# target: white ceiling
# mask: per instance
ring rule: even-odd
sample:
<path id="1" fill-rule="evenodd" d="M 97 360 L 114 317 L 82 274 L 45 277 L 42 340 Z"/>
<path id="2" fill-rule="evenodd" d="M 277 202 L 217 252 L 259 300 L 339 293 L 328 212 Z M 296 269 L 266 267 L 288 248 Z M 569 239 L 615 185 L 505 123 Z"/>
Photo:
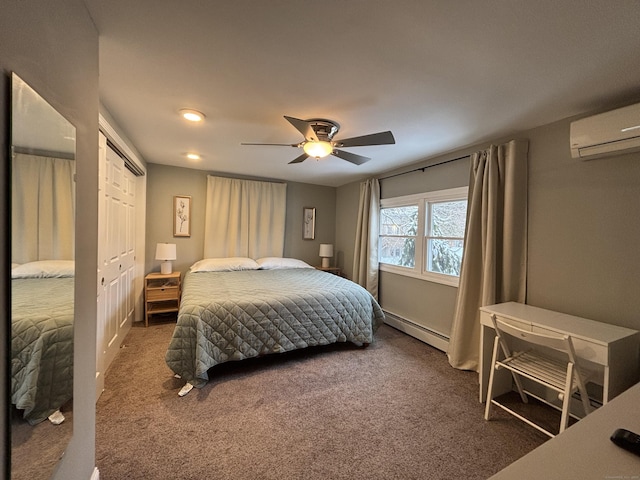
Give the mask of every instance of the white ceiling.
<path id="1" fill-rule="evenodd" d="M 13 148 L 22 153 L 37 153 L 71 159 L 75 157 L 75 127 L 58 112 L 30 86 L 15 73 L 12 77 L 12 102 L 11 143 Z"/>
<path id="2" fill-rule="evenodd" d="M 85 0 L 100 33 L 100 100 L 147 162 L 324 185 L 337 186 L 463 147 L 492 140 L 578 114 L 638 101 L 640 94 L 640 0 L 326 0 L 313 2 L 306 0 Z M 331 119 L 342 125 L 336 139 L 392 130 L 397 144 L 346 149 L 373 159 L 360 167 L 335 157 L 289 165 L 302 151 L 286 146 L 240 146 L 241 142 L 298 143 L 303 137 L 282 116 Z M 189 125 L 177 115 L 180 108 L 194 108 L 208 115 L 203 125 Z M 182 156 L 186 151 L 197 151 L 204 159 L 195 163 Z"/>

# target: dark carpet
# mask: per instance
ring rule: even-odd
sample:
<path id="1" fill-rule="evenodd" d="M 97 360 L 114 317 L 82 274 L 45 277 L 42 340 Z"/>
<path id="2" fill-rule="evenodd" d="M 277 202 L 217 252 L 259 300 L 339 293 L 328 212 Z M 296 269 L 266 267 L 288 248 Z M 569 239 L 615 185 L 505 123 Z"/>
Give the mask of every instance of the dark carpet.
<path id="1" fill-rule="evenodd" d="M 180 399 L 177 394 L 184 381 L 174 378 L 163 360 L 174 326 L 173 322 L 132 327 L 120 352 L 105 376 L 105 390 L 97 404 L 96 435 L 96 458 L 101 480 L 138 479 L 324 479 L 485 479 L 544 442 L 547 437 L 505 413 L 496 412 L 492 421 L 483 420 L 484 405 L 478 402 L 478 374 L 450 368 L 445 354 L 386 325 L 377 330 L 375 342 L 365 349 L 346 344 L 310 349 L 220 365 L 210 370 L 210 383 Z"/>
<path id="2" fill-rule="evenodd" d="M 61 408 L 66 420 L 57 426 L 46 420 L 33 426 L 23 419 L 23 412 L 16 409 L 13 405 L 10 410 L 11 446 L 11 480 L 46 480 L 50 478 L 60 459 L 63 455 L 72 437 L 73 431 L 73 422 L 72 401 L 70 401 Z"/>

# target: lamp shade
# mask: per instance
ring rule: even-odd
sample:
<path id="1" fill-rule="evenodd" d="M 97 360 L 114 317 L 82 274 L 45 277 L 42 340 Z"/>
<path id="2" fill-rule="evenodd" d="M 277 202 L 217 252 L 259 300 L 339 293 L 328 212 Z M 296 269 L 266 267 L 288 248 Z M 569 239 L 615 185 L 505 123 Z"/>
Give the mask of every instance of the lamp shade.
<path id="1" fill-rule="evenodd" d="M 155 258 L 157 260 L 161 260 L 165 261 L 170 260 L 176 260 L 176 244 L 162 243 L 158 243 L 157 245 Z"/>
<path id="2" fill-rule="evenodd" d="M 334 248 L 333 244 L 320 244 L 320 248 L 319 255 L 321 257 L 333 257 L 334 253 Z"/>

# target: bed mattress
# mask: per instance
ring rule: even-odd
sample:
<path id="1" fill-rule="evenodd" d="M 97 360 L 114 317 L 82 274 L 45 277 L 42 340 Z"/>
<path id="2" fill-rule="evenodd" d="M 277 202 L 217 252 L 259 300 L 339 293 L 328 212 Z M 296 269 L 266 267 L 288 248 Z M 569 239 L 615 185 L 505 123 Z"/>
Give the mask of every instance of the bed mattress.
<path id="1" fill-rule="evenodd" d="M 209 379 L 208 370 L 216 364 L 269 354 L 340 342 L 371 343 L 376 329 L 384 319 L 383 311 L 370 293 L 360 286 L 344 278 L 314 269 L 253 270 L 222 272 L 189 272 L 185 275 L 183 292 L 176 326 L 166 356 L 167 365 L 177 374 L 196 387 L 202 387 Z"/>

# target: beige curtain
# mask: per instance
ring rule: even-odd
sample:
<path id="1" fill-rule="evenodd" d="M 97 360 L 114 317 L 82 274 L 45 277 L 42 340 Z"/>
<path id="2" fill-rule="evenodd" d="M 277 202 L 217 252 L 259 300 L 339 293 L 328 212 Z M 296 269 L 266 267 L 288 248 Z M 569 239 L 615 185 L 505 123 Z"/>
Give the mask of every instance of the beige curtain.
<path id="1" fill-rule="evenodd" d="M 256 259 L 267 256 L 283 256 L 286 209 L 286 184 L 208 176 L 208 180 L 205 213 L 204 258 L 242 256 Z"/>
<path id="2" fill-rule="evenodd" d="M 527 166 L 528 140 L 515 140 L 506 144 L 489 148 L 472 155 L 469 189 L 469 196 L 465 242 L 461 273 L 448 352 L 449 361 L 452 366 L 460 369 L 478 370 L 480 332 L 479 307 L 509 301 L 526 302 L 527 252 Z"/>
<path id="3" fill-rule="evenodd" d="M 380 190 L 378 179 L 368 179 L 360 184 L 360 193 L 355 245 L 353 271 L 353 281 L 366 288 L 377 301 L 378 297 L 378 246 L 379 224 Z"/>
<path id="4" fill-rule="evenodd" d="M 75 161 L 66 159 L 16 153 L 12 160 L 12 262 L 19 263 L 41 260 L 74 260 L 75 220 L 75 192 L 74 183 Z"/>

